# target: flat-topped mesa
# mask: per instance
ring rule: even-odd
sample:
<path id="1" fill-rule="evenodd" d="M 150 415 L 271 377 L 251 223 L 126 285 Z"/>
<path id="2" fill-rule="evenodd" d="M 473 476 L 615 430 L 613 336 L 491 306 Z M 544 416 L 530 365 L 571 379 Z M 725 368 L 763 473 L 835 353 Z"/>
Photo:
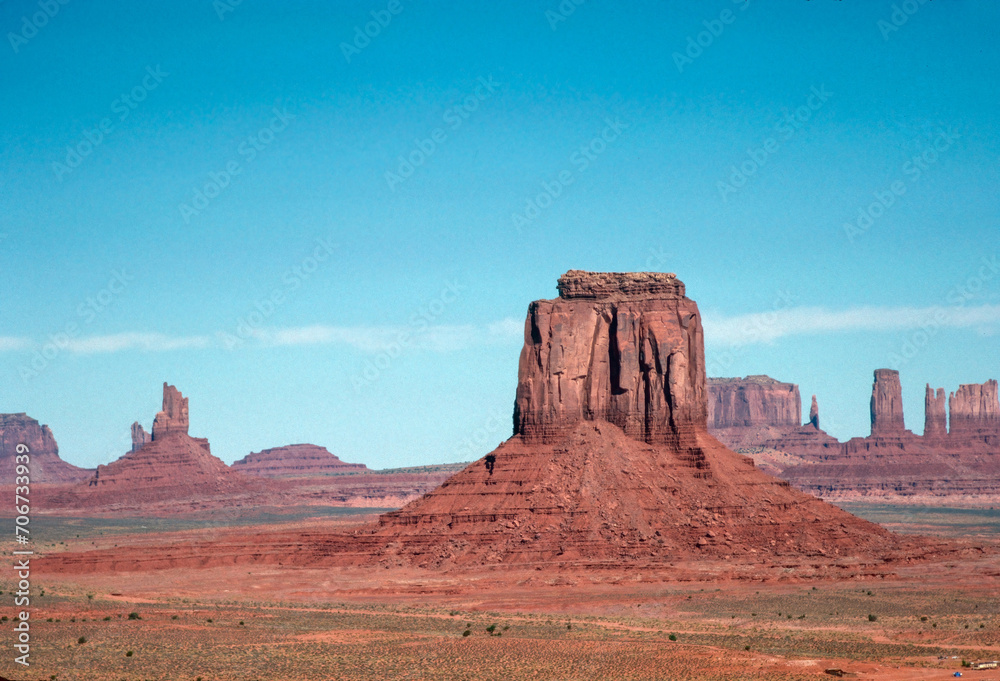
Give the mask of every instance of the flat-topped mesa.
<path id="1" fill-rule="evenodd" d="M 252 475 L 264 477 L 304 477 L 354 472 L 369 471 L 365 464 L 346 463 L 323 447 L 311 444 L 294 444 L 253 452 L 232 464 L 232 469 Z"/>
<path id="2" fill-rule="evenodd" d="M 591 273 L 572 270 L 559 279 L 560 298 L 531 302 L 527 313 L 514 414 L 514 433 L 528 442 L 552 443 L 567 435 L 580 421 L 605 420 L 619 426 L 629 437 L 651 443 L 669 443 L 679 447 L 680 438 L 697 430 L 704 433 L 707 413 L 703 330 L 697 304 L 684 296 L 684 285 L 671 273 Z"/>
<path id="3" fill-rule="evenodd" d="M 936 439 L 944 438 L 947 434 L 946 396 L 944 388 L 939 388 L 935 391 L 926 383 L 925 394 L 925 422 L 923 435 L 925 438 Z"/>
<path id="4" fill-rule="evenodd" d="M 755 427 L 759 426 L 778 427 L 800 427 L 801 401 L 798 385 L 790 383 L 783 383 L 765 375 L 752 375 L 745 378 L 709 378 L 707 382 L 708 392 L 708 428 Z"/>
<path id="5" fill-rule="evenodd" d="M 962 384 L 949 398 L 950 434 L 953 438 L 984 435 L 1000 436 L 1000 401 L 998 401 L 998 381 L 993 379 L 981 384 Z"/>
<path id="6" fill-rule="evenodd" d="M 162 410 L 155 415 L 152 430 L 152 440 L 154 441 L 175 433 L 187 434 L 189 425 L 188 399 L 183 397 L 181 393 L 174 387 L 164 382 L 163 387 L 163 395 Z"/>
<path id="7" fill-rule="evenodd" d="M 896 435 L 902 435 L 905 431 L 899 371 L 888 369 L 876 369 L 874 373 L 874 380 L 871 401 L 871 436 Z"/>
<path id="8" fill-rule="evenodd" d="M 642 272 L 621 273 L 617 272 L 602 273 L 577 270 L 570 270 L 559 278 L 557 285 L 560 297 L 564 299 L 593 299 L 623 297 L 628 298 L 649 297 L 673 299 L 685 297 L 685 286 L 674 273 Z"/>

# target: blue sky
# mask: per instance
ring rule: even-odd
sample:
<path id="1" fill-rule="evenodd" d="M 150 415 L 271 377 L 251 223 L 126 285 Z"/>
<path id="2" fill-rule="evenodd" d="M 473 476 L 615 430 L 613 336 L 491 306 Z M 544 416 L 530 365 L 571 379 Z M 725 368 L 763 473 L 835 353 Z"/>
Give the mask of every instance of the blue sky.
<path id="1" fill-rule="evenodd" d="M 917 3 L 805 1 L 603 3 L 305 2 L 181 0 L 164 6 L 74 1 L 61 5 L 8 0 L 0 5 L 0 216 L 0 412 L 26 412 L 53 427 L 65 460 L 90 467 L 124 453 L 132 420 L 150 424 L 166 379 L 191 399 L 191 430 L 227 462 L 264 447 L 309 441 L 376 468 L 478 458 L 509 435 L 523 315 L 530 300 L 554 297 L 556 278 L 567 269 L 676 271 L 704 312 L 710 375 L 766 373 L 819 396 L 822 421 L 840 438 L 867 434 L 871 371 L 886 366 L 901 369 L 908 427 L 921 430 L 924 382 L 947 388 L 1000 376 L 1000 230 L 997 4 L 988 2 Z"/>

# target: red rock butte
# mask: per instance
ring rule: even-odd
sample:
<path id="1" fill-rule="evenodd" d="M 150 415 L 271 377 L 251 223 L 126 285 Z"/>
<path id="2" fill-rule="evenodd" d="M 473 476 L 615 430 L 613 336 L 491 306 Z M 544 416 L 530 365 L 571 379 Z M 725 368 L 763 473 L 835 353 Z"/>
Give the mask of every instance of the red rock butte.
<path id="1" fill-rule="evenodd" d="M 360 541 L 382 540 L 378 558 L 386 564 L 407 563 L 430 567 L 477 564 L 578 563 L 656 563 L 693 554 L 755 562 L 781 556 L 877 557 L 898 547 L 896 536 L 756 470 L 752 460 L 726 449 L 705 429 L 708 410 L 702 324 L 696 303 L 686 297 L 684 285 L 671 273 L 590 273 L 573 270 L 559 279 L 559 299 L 532 302 L 528 309 L 514 411 L 514 434 L 510 439 L 424 497 L 381 517 L 377 527 Z"/>
<path id="2" fill-rule="evenodd" d="M 47 483 L 68 483 L 85 479 L 93 474 L 93 470 L 76 467 L 61 459 L 57 443 L 49 426 L 41 424 L 23 412 L 13 414 L 0 414 L 0 466 L 11 476 L 8 481 L 13 482 L 14 459 L 18 445 L 28 446 L 30 479 L 32 484 Z"/>

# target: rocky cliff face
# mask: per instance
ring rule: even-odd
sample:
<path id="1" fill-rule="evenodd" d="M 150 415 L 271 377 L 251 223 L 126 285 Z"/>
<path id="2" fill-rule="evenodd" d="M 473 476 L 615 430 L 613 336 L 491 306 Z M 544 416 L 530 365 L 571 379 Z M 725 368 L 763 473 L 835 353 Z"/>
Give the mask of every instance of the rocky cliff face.
<path id="1" fill-rule="evenodd" d="M 189 411 L 188 402 L 175 387 L 163 382 L 163 397 L 162 410 L 155 415 L 152 430 L 152 440 L 162 439 L 172 434 L 177 433 L 187 434 L 189 426 Z"/>
<path id="2" fill-rule="evenodd" d="M 76 467 L 64 461 L 59 457 L 58 446 L 50 428 L 29 417 L 24 412 L 15 414 L 0 414 L 0 468 L 3 472 L 3 484 L 13 484 L 15 463 L 16 449 L 19 444 L 27 445 L 29 452 L 30 483 L 63 483 L 81 480 L 89 476 L 93 471 Z"/>
<path id="3" fill-rule="evenodd" d="M 765 555 L 875 555 L 895 545 L 894 537 L 881 528 L 851 516 L 757 470 L 751 460 L 728 450 L 706 432 L 706 382 L 700 314 L 674 275 L 570 272 L 559 280 L 560 299 L 532 302 L 528 311 L 515 408 L 515 435 L 493 452 L 456 475 L 428 495 L 382 517 L 373 534 L 387 543 L 380 559 L 426 566 L 586 562 L 655 562 L 692 554 L 753 561 Z"/>
<path id="4" fill-rule="evenodd" d="M 901 434 L 905 431 L 899 371 L 887 369 L 879 369 L 874 372 L 874 380 L 871 401 L 871 436 L 896 435 Z"/>
<path id="5" fill-rule="evenodd" d="M 998 381 L 990 380 L 982 384 L 961 384 L 958 390 L 949 396 L 950 432 L 952 439 L 970 438 L 987 440 L 994 444 L 1000 443 L 1000 402 L 998 402 Z"/>
<path id="6" fill-rule="evenodd" d="M 801 417 L 801 401 L 798 386 L 790 383 L 782 383 L 767 376 L 756 375 L 743 378 L 708 378 L 708 428 L 758 427 L 763 426 L 784 427 L 799 427 Z"/>
<path id="7" fill-rule="evenodd" d="M 946 398 L 944 389 L 939 387 L 936 391 L 926 384 L 925 389 L 925 422 L 923 434 L 924 438 L 937 440 L 947 436 Z"/>
<path id="8" fill-rule="evenodd" d="M 520 358 L 513 431 L 527 442 L 549 443 L 558 441 L 582 421 L 602 420 L 615 424 L 631 437 L 651 443 L 674 443 L 706 422 L 706 396 L 702 328 L 696 303 L 685 297 L 684 285 L 672 274 L 587 273 L 572 270 L 558 280 L 559 299 L 532 302 L 525 325 L 525 342 Z"/>
<path id="9" fill-rule="evenodd" d="M 355 472 L 368 471 L 367 466 L 363 464 L 346 463 L 323 447 L 310 444 L 298 444 L 268 449 L 253 453 L 233 463 L 232 468 L 243 473 L 264 477 L 306 477 Z"/>

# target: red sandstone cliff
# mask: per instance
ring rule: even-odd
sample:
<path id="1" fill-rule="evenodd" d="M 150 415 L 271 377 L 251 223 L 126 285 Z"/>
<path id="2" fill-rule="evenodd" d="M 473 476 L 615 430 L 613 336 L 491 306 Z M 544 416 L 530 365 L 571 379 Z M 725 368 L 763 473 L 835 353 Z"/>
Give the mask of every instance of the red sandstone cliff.
<path id="1" fill-rule="evenodd" d="M 651 273 L 632 275 L 598 274 L 570 271 L 559 280 L 559 299 L 536 301 L 530 305 L 525 328 L 525 344 L 521 353 L 514 417 L 515 433 L 528 442 L 551 443 L 565 435 L 581 420 L 603 419 L 618 426 L 631 437 L 649 442 L 672 442 L 706 421 L 703 333 L 696 305 L 685 296 L 684 285 L 672 274 Z"/>
<path id="2" fill-rule="evenodd" d="M 998 380 L 990 380 L 982 384 L 970 384 L 960 385 L 958 390 L 949 396 L 950 435 L 953 440 L 969 439 L 982 441 L 995 446 L 1000 445 L 1000 402 L 998 402 Z"/>
<path id="3" fill-rule="evenodd" d="M 801 400 L 798 386 L 790 383 L 781 383 L 767 376 L 757 375 L 744 378 L 708 378 L 709 395 L 708 402 L 708 428 L 715 429 L 739 427 L 748 428 L 764 426 L 777 427 L 787 426 L 795 428 L 800 425 L 801 411 Z"/>
<path id="4" fill-rule="evenodd" d="M 871 401 L 871 436 L 903 434 L 905 430 L 899 371 L 887 369 L 879 369 L 874 372 L 874 380 Z"/>
<path id="5" fill-rule="evenodd" d="M 926 440 L 940 440 L 947 436 L 946 398 L 944 388 L 938 388 L 936 392 L 926 383 L 925 390 L 925 422 L 923 436 Z"/>
<path id="6" fill-rule="evenodd" d="M 355 472 L 368 471 L 367 465 L 362 464 L 346 463 L 323 447 L 310 444 L 297 444 L 254 452 L 232 464 L 232 469 L 252 475 L 275 478 L 286 477 L 306 477 Z"/>
<path id="7" fill-rule="evenodd" d="M 30 480 L 32 484 L 47 483 L 64 483 L 77 481 L 89 477 L 94 471 L 74 466 L 62 460 L 58 453 L 58 446 L 50 428 L 29 417 L 23 413 L 15 414 L 0 414 L 0 468 L 3 472 L 4 484 L 13 484 L 16 450 L 19 444 L 27 445 L 29 449 L 29 460 Z"/>

